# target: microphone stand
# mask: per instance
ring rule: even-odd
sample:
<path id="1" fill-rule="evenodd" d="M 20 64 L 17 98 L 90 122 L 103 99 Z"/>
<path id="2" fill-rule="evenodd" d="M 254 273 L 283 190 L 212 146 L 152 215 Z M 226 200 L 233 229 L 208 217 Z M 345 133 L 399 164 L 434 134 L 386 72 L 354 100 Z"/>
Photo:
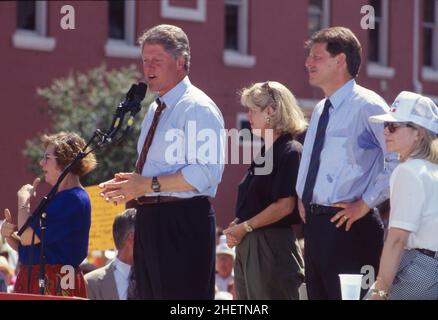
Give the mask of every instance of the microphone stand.
<path id="1" fill-rule="evenodd" d="M 75 165 L 89 154 L 97 149 L 102 148 L 114 142 L 113 140 L 123 123 L 123 119 L 127 111 L 131 111 L 131 115 L 130 120 L 126 129 L 122 131 L 122 136 L 116 140 L 117 142 L 124 138 L 131 127 L 133 118 L 140 109 L 140 104 L 141 100 L 128 103 L 132 101 L 126 101 L 127 108 L 117 108 L 111 127 L 107 133 L 103 133 L 100 129 L 96 129 L 93 135 L 81 152 L 65 167 L 58 179 L 49 192 L 41 201 L 38 206 L 17 233 L 20 237 L 24 231 L 30 226 L 32 218 L 36 217 L 39 219 L 41 231 L 40 244 L 40 257 L 38 285 L 40 295 L 44 295 L 46 286 L 45 271 L 46 260 L 45 251 L 45 236 L 47 217 L 46 209 L 57 193 L 59 186 Z M 30 263 L 27 278 L 27 290 L 30 291 L 30 282 L 33 254 L 33 249 L 35 237 L 35 229 L 32 235 L 30 258 Z M 90 151 L 86 151 L 96 138 L 100 139 Z M 137 101 L 139 105 L 135 108 L 136 103 Z M 138 111 L 134 113 L 138 108 Z"/>

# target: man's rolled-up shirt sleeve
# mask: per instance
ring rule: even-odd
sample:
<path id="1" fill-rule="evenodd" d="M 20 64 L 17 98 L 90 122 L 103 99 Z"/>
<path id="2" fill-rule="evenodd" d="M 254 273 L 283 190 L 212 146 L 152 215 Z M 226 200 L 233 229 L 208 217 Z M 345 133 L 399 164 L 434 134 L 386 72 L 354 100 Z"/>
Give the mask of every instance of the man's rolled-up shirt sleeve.
<path id="1" fill-rule="evenodd" d="M 186 181 L 202 193 L 208 189 L 217 186 L 220 182 L 224 170 L 225 156 L 225 142 L 226 137 L 223 120 L 220 114 L 209 108 L 201 106 L 195 106 L 186 113 L 185 122 L 185 157 L 188 164 L 180 170 Z"/>

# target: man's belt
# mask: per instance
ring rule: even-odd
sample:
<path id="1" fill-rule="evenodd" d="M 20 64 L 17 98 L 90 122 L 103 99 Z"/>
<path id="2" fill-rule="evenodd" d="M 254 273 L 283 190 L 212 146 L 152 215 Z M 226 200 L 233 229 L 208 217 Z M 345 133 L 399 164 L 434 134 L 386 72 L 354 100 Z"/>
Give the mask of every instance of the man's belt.
<path id="1" fill-rule="evenodd" d="M 144 196 L 140 197 L 135 200 L 138 205 L 151 204 L 163 203 L 187 201 L 192 200 L 206 199 L 209 197 L 205 196 L 196 196 L 189 198 L 183 198 L 168 196 L 152 196 L 146 197 L 148 196 Z"/>
<path id="2" fill-rule="evenodd" d="M 338 212 L 344 209 L 339 207 L 326 206 L 314 204 L 311 204 L 309 208 L 310 214 L 315 215 L 334 215 Z"/>

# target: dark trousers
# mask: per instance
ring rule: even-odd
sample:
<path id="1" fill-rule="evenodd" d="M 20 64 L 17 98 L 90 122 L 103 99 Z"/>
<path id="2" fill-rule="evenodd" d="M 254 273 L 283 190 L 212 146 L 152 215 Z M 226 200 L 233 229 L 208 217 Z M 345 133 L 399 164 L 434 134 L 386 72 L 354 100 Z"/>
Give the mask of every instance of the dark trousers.
<path id="1" fill-rule="evenodd" d="M 324 300 L 341 300 L 341 294 L 339 274 L 360 274 L 363 266 L 368 265 L 373 267 L 376 275 L 377 275 L 381 253 L 383 246 L 384 230 L 382 221 L 378 213 L 371 211 L 353 224 L 349 231 L 345 231 L 345 224 L 339 228 L 336 228 L 336 223 L 329 222 L 334 214 L 327 214 L 319 215 L 306 212 L 306 223 L 304 227 L 305 249 L 305 273 L 306 285 L 309 299 Z M 367 290 L 362 290 L 362 298 L 365 294 Z"/>
<path id="2" fill-rule="evenodd" d="M 214 299 L 215 251 L 215 217 L 213 208 L 207 198 L 196 199 L 165 203 L 148 204 L 137 207 L 137 212 L 135 229 L 134 258 L 137 291 L 138 299 Z"/>

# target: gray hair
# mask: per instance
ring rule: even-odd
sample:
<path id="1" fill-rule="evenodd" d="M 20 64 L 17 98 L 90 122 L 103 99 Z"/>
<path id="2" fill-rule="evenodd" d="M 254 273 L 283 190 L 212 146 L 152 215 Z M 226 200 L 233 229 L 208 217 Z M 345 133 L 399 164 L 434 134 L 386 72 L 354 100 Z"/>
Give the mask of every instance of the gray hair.
<path id="1" fill-rule="evenodd" d="M 163 25 L 158 25 L 144 32 L 140 37 L 138 41 L 143 51 L 144 44 L 158 44 L 163 46 L 164 50 L 175 58 L 182 57 L 186 60 L 185 61 L 184 68 L 188 74 L 190 67 L 190 50 L 189 41 L 187 36 L 183 30 L 177 26 L 171 25 L 161 24 Z"/>
<path id="2" fill-rule="evenodd" d="M 135 223 L 136 209 L 131 208 L 126 210 L 121 214 L 116 217 L 113 223 L 113 235 L 115 246 L 119 251 L 123 246 L 123 244 L 129 233 L 130 232 L 134 232 L 135 228 Z"/>

